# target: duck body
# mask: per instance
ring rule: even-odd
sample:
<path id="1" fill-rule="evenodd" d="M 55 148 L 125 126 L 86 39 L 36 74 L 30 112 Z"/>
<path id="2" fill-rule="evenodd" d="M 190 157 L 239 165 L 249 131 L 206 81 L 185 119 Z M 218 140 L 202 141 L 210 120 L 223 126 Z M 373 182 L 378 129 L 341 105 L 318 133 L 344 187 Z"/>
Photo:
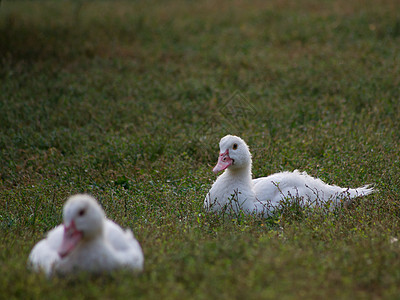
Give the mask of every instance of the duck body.
<path id="1" fill-rule="evenodd" d="M 372 188 L 365 186 L 356 189 L 344 188 L 334 185 L 330 185 L 317 178 L 312 177 L 305 172 L 300 172 L 296 170 L 293 172 L 282 172 L 273 174 L 267 177 L 252 179 L 251 170 L 251 155 L 247 145 L 242 139 L 236 136 L 228 135 L 221 139 L 220 144 L 220 154 L 218 162 L 213 171 L 218 172 L 224 170 L 224 173 L 217 178 L 205 199 L 204 204 L 205 209 L 214 211 L 237 212 L 240 210 L 247 214 L 259 214 L 265 217 L 269 217 L 279 205 L 283 199 L 290 198 L 301 198 L 303 205 L 321 205 L 329 202 L 334 207 L 340 204 L 344 199 L 346 204 L 354 197 L 367 195 L 373 192 Z"/>
<path id="2" fill-rule="evenodd" d="M 356 197 L 370 194 L 374 189 L 365 186 L 354 189 L 348 188 L 342 188 L 338 186 L 327 184 L 320 179 L 312 177 L 305 172 L 301 172 L 296 170 L 292 172 L 282 172 L 273 174 L 267 177 L 257 178 L 252 181 L 253 187 L 258 199 L 263 202 L 270 201 L 273 206 L 277 206 L 282 199 L 295 197 L 302 198 L 305 204 L 315 205 L 327 203 L 329 201 L 335 206 L 339 205 L 342 200 L 349 200 Z"/>
<path id="3" fill-rule="evenodd" d="M 231 174 L 231 171 L 228 170 L 219 176 L 212 186 L 206 197 L 204 204 L 205 207 L 215 212 L 221 211 L 238 213 L 242 210 L 246 212 L 250 212 L 254 210 L 254 204 L 256 201 L 256 196 L 253 187 L 251 176 L 246 176 L 246 174 Z"/>
<path id="4" fill-rule="evenodd" d="M 140 245 L 134 237 L 130 230 L 125 231 L 120 228 L 117 224 L 110 220 L 105 220 L 105 230 L 104 235 L 85 244 L 78 245 L 76 249 L 69 255 L 61 259 L 55 261 L 54 265 L 54 269 L 57 274 L 66 275 L 79 270 L 95 274 L 110 272 L 117 269 L 124 268 L 140 271 L 143 269 L 143 255 Z"/>
<path id="5" fill-rule="evenodd" d="M 29 262 L 35 271 L 44 271 L 48 276 L 73 274 L 82 271 L 95 274 L 109 272 L 117 269 L 124 268 L 130 269 L 136 271 L 141 271 L 143 268 L 144 257 L 140 245 L 130 230 L 124 230 L 111 220 L 105 218 L 102 210 L 95 200 L 91 197 L 87 195 L 77 195 L 71 197 L 64 208 L 64 224 L 56 227 L 49 232 L 46 238 L 37 243 L 32 250 L 29 256 Z M 71 198 L 74 204 L 71 205 Z"/>

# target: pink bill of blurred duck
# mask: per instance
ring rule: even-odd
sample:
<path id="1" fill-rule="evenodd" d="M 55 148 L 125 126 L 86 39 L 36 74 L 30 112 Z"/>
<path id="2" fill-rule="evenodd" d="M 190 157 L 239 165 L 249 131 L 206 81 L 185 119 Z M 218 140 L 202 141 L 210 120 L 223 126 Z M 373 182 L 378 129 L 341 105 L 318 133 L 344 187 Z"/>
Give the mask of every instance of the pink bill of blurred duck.
<path id="1" fill-rule="evenodd" d="M 59 249 L 58 250 L 59 255 L 63 258 L 69 254 L 77 245 L 81 239 L 82 237 L 82 232 L 81 232 L 76 229 L 75 222 L 71 221 L 70 225 L 68 227 L 65 223 L 64 226 L 64 233 L 62 242 Z"/>

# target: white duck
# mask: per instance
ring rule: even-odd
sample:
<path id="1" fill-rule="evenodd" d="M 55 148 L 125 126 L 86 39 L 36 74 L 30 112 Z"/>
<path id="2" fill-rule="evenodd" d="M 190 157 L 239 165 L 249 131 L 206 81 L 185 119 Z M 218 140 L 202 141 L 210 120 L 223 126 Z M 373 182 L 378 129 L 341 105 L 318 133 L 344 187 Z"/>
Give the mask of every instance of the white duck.
<path id="1" fill-rule="evenodd" d="M 106 218 L 103 210 L 94 198 L 85 194 L 78 194 L 69 198 L 64 206 L 63 215 L 63 224 L 56 227 L 49 232 L 46 238 L 37 243 L 32 250 L 29 256 L 29 262 L 35 271 L 43 271 L 49 276 L 56 274 L 64 275 L 67 274 L 73 274 L 80 271 L 85 271 L 96 274 L 110 271 L 121 268 L 125 268 L 140 272 L 143 268 L 144 259 L 142 249 L 130 230 L 125 231 L 112 221 Z"/>
<path id="2" fill-rule="evenodd" d="M 251 154 L 247 145 L 239 136 L 227 135 L 220 140 L 220 153 L 217 165 L 212 169 L 216 173 L 225 170 L 223 174 L 219 176 L 212 186 L 204 201 L 204 209 L 219 212 L 237 212 L 242 211 L 247 214 L 260 214 L 265 217 L 270 216 L 274 209 L 278 207 L 281 200 L 292 197 L 301 198 L 303 202 L 312 205 L 320 204 L 331 202 L 332 207 L 340 204 L 342 199 L 348 201 L 355 197 L 367 195 L 374 191 L 368 185 L 354 189 L 346 188 L 342 188 L 338 186 L 325 184 L 322 180 L 310 176 L 305 172 L 301 173 L 300 171 L 275 173 L 269 176 L 256 179 L 252 179 L 252 172 L 251 174 L 252 163 Z"/>

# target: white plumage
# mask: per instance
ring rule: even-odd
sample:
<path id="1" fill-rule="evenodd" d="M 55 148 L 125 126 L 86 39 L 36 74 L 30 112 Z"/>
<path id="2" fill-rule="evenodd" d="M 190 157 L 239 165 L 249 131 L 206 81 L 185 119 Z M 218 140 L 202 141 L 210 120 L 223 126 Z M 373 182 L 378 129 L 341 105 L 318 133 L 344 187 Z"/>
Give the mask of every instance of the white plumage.
<path id="1" fill-rule="evenodd" d="M 325 204 L 330 202 L 332 207 L 339 205 L 342 199 L 348 202 L 355 197 L 367 195 L 373 192 L 373 188 L 369 187 L 368 185 L 354 189 L 344 188 L 334 185 L 328 185 L 321 180 L 313 177 L 304 172 L 300 172 L 296 170 L 293 172 L 284 172 L 273 174 L 267 177 L 252 179 L 251 167 L 252 161 L 250 152 L 246 143 L 239 137 L 231 135 L 227 135 L 220 140 L 220 153 L 218 162 L 213 171 L 216 173 L 220 171 L 225 170 L 223 174 L 219 176 L 212 186 L 204 201 L 204 205 L 205 209 L 218 212 L 224 211 L 238 213 L 240 210 L 247 214 L 260 214 L 266 217 L 270 215 L 278 207 L 280 202 L 286 198 L 301 198 L 304 204 L 311 205 Z"/>
<path id="2" fill-rule="evenodd" d="M 121 268 L 125 268 L 140 272 L 143 268 L 144 259 L 142 249 L 130 230 L 125 231 L 112 221 L 106 218 L 102 209 L 95 199 L 89 195 L 79 194 L 69 198 L 64 206 L 63 217 L 63 224 L 56 227 L 49 232 L 46 238 L 37 243 L 32 250 L 29 256 L 29 263 L 35 271 L 43 271 L 49 276 L 56 274 L 72 274 L 81 271 L 85 271 L 96 274 L 110 271 Z"/>

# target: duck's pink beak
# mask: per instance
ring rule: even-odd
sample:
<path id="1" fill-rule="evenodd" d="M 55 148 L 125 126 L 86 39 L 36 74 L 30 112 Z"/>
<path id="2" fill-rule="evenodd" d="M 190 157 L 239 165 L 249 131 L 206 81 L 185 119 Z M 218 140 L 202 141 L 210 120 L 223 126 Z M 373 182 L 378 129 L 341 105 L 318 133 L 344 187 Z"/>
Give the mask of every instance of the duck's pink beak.
<path id="1" fill-rule="evenodd" d="M 77 245 L 81 239 L 82 237 L 82 232 L 78 231 L 76 228 L 74 221 L 71 221 L 70 225 L 68 226 L 67 227 L 64 223 L 64 232 L 63 239 L 61 245 L 58 250 L 58 254 L 63 258 L 69 254 Z"/>
<path id="2" fill-rule="evenodd" d="M 229 156 L 229 149 L 225 152 L 220 154 L 218 160 L 217 165 L 213 168 L 213 172 L 216 173 L 217 173 L 224 170 L 229 167 L 232 163 L 233 161 Z"/>

